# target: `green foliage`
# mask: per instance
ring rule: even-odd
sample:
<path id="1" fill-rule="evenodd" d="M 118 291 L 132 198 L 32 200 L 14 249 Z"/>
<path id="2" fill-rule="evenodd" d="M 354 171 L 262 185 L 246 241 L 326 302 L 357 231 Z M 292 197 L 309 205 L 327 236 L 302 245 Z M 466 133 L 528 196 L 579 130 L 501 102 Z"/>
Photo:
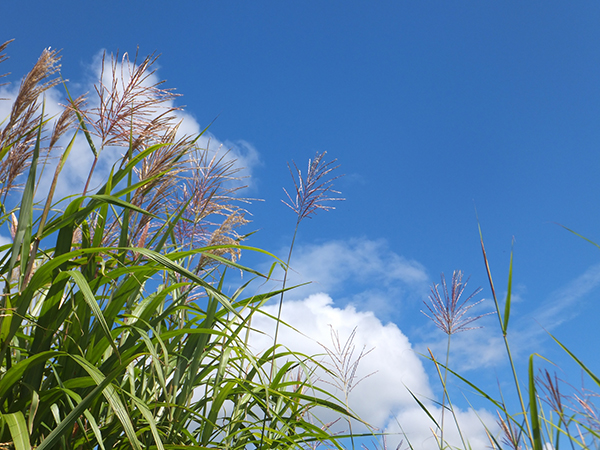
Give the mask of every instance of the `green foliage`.
<path id="1" fill-rule="evenodd" d="M 23 449 L 195 448 L 244 449 L 315 448 L 321 444 L 341 448 L 344 436 L 355 446 L 348 397 L 351 383 L 344 384 L 342 402 L 311 382 L 315 369 L 329 370 L 310 357 L 276 345 L 289 263 L 299 222 L 320 209 L 331 209 L 322 202 L 336 200 L 329 175 L 335 168 L 318 153 L 304 176 L 294 164 L 295 197 L 288 195 L 289 205 L 298 215 L 287 264 L 260 249 L 244 246 L 236 228 L 247 223 L 239 196 L 234 162 L 198 145 L 199 137 L 179 137 L 172 92 L 151 82 L 153 58 L 132 62 L 112 59 L 100 76 L 93 108 L 86 108 L 86 98 L 72 98 L 66 89 L 67 105 L 57 117 L 47 117 L 42 100 L 44 91 L 59 84 L 57 52 L 46 50 L 20 86 L 9 116 L 0 122 L 0 226 L 9 229 L 13 241 L 0 247 L 0 445 Z M 464 436 L 446 386 L 449 373 L 490 402 L 498 414 L 500 434 L 494 434 L 487 423 L 491 448 L 527 449 L 599 447 L 600 427 L 593 400 L 563 393 L 564 385 L 547 371 L 536 371 L 534 355 L 529 358 L 527 396 L 518 378 L 508 340 L 511 299 L 513 256 L 511 251 L 506 298 L 502 309 L 497 298 L 482 236 L 481 245 L 501 334 L 512 371 L 518 411 L 511 412 L 503 399 L 488 394 L 449 367 L 450 336 L 480 317 L 463 318 L 475 293 L 459 302 L 464 286 L 461 272 L 454 273 L 450 294 L 442 277 L 442 295 L 434 285 L 429 310 L 434 321 L 448 336 L 448 351 L 444 365 L 430 353 L 443 388 L 442 411 L 450 413 L 455 423 L 436 420 L 423 401 L 410 393 L 434 424 L 434 433 L 439 449 L 448 448 L 443 428 L 457 425 L 463 448 L 471 448 Z M 246 295 L 249 280 L 229 293 L 227 270 L 260 279 L 269 277 L 237 262 L 241 251 L 259 252 L 284 267 L 283 288 L 269 293 Z M 274 346 L 257 355 L 248 346 L 252 319 L 269 299 L 280 298 Z M 54 200 L 54 195 L 65 176 L 62 171 L 83 145 L 93 158 L 82 191 Z M 334 435 L 310 413 L 316 408 L 328 409 L 347 419 L 349 436 Z M 600 380 L 577 356 L 553 338 L 598 387 Z M 343 380 L 352 379 L 357 365 L 344 362 L 352 352 L 344 348 L 341 363 Z M 112 167 L 99 174 L 98 162 L 114 153 L 116 147 L 123 157 L 103 163 Z M 43 170 L 55 166 L 52 179 Z"/>
<path id="2" fill-rule="evenodd" d="M 510 317 L 513 260 L 513 251 L 510 256 L 507 293 L 503 312 L 497 297 L 480 228 L 481 246 L 499 325 L 513 377 L 514 387 L 519 407 L 515 413 L 507 405 L 501 391 L 499 400 L 448 367 L 449 341 L 445 365 L 440 363 L 430 351 L 430 359 L 437 369 L 445 398 L 448 398 L 448 409 L 455 419 L 455 424 L 462 439 L 461 425 L 456 418 L 454 405 L 450 402 L 445 374 L 450 373 L 480 396 L 488 401 L 497 413 L 499 434 L 493 431 L 493 424 L 482 423 L 487 432 L 491 448 L 498 449 L 529 449 L 533 450 L 558 449 L 563 445 L 571 449 L 580 448 L 597 448 L 600 443 L 600 419 L 596 412 L 595 399 L 598 395 L 590 391 L 578 392 L 545 369 L 536 369 L 534 357 L 545 359 L 537 353 L 530 354 L 527 371 L 527 396 L 522 395 L 522 387 L 517 376 L 517 370 L 508 341 L 508 324 Z M 453 448 L 444 439 L 444 424 L 438 424 L 425 405 L 413 395 L 415 399 L 432 421 L 439 436 L 435 436 L 440 449 Z M 552 335 L 550 335 L 575 363 L 599 387 L 600 379 L 571 351 Z M 465 449 L 470 448 L 469 443 L 463 440 L 462 444 Z M 593 244 L 599 246 L 588 239 L 584 238 Z M 444 370 L 443 377 L 440 368 Z"/>
<path id="3" fill-rule="evenodd" d="M 228 296 L 225 287 L 226 266 L 258 278 L 265 276 L 236 262 L 241 250 L 269 253 L 243 246 L 235 228 L 246 223 L 243 209 L 237 207 L 231 180 L 236 170 L 232 162 L 197 147 L 198 138 L 177 137 L 177 124 L 172 119 L 171 92 L 147 83 L 151 58 L 138 63 L 122 62 L 126 77 L 120 79 L 116 60 L 111 61 L 110 83 L 97 85 L 98 108 L 85 109 L 83 99 L 70 99 L 60 117 L 48 118 L 38 102 L 43 91 L 59 82 L 48 78 L 57 70 L 58 55 L 46 50 L 22 84 L 11 114 L 0 131 L 2 215 L 0 225 L 10 228 L 13 244 L 1 246 L 0 277 L 4 286 L 0 306 L 0 442 L 13 444 L 16 449 L 141 448 L 297 448 L 324 441 L 339 445 L 320 423 L 316 426 L 310 412 L 317 405 L 347 415 L 345 407 L 311 384 L 310 375 L 317 363 L 307 356 L 274 347 L 257 356 L 247 347 L 251 319 L 276 292 L 246 296 L 247 281 Z M 84 188 L 79 194 L 53 201 L 62 170 L 76 145 L 87 145 L 94 159 Z M 108 147 L 122 147 L 124 155 L 101 181 L 95 165 Z M 68 143 L 58 158 L 55 175 L 45 193 L 39 174 L 57 153 L 59 138 Z M 27 181 L 22 189 L 17 184 L 25 176 Z M 86 140 L 75 140 L 79 131 Z M 99 183 L 94 195 L 87 192 Z"/>

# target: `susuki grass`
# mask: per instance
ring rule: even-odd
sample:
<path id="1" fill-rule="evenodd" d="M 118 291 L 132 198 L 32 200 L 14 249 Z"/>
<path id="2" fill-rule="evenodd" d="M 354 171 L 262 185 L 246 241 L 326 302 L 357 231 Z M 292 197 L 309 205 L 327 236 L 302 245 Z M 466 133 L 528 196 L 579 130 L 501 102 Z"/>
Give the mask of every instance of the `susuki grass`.
<path id="1" fill-rule="evenodd" d="M 340 447 L 337 438 L 313 423 L 309 412 L 318 405 L 347 415 L 344 404 L 321 394 L 310 378 L 311 368 L 319 364 L 310 357 L 275 346 L 258 355 L 250 352 L 245 340 L 253 314 L 261 313 L 261 306 L 283 290 L 256 295 L 245 295 L 248 280 L 228 295 L 224 288 L 228 267 L 262 279 L 265 275 L 237 263 L 240 251 L 257 251 L 272 259 L 273 255 L 243 245 L 238 229 L 247 222 L 243 205 L 247 205 L 234 182 L 238 168 L 225 154 L 198 147 L 198 136 L 179 136 L 172 91 L 152 82 L 152 58 L 130 62 L 128 58 L 104 57 L 100 78 L 90 98 L 71 99 L 66 84 L 64 108 L 58 117 L 47 117 L 42 94 L 60 83 L 58 52 L 45 50 L 19 89 L 10 114 L 0 128 L 0 193 L 2 197 L 0 224 L 9 228 L 12 242 L 1 247 L 0 278 L 3 284 L 0 311 L 0 444 L 18 449 L 140 448 L 297 448 L 320 443 Z M 74 149 L 81 141 L 75 137 L 81 136 L 93 158 L 79 192 L 65 198 L 52 198 Z M 107 172 L 97 162 L 116 153 L 121 155 Z M 55 167 L 49 183 L 40 183 L 42 168 Z"/>
<path id="2" fill-rule="evenodd" d="M 446 401 L 448 401 L 450 411 L 457 426 L 462 444 L 466 445 L 464 438 L 459 425 L 446 388 L 451 342 L 451 338 L 453 334 L 477 328 L 468 326 L 485 315 L 478 315 L 474 317 L 464 317 L 469 310 L 484 300 L 480 300 L 473 303 L 468 303 L 482 290 L 478 287 L 474 292 L 464 299 L 461 298 L 467 286 L 468 281 L 462 282 L 463 275 L 461 271 L 455 271 L 452 276 L 451 290 L 448 290 L 444 274 L 441 275 L 441 295 L 438 284 L 433 284 L 429 298 L 429 303 L 424 302 L 429 314 L 422 312 L 440 329 L 447 335 L 446 359 L 444 369 L 442 374 L 433 354 L 430 355 L 436 366 L 443 388 L 441 425 L 439 425 L 440 433 L 438 442 L 440 449 L 444 446 L 445 415 Z"/>
<path id="3" fill-rule="evenodd" d="M 502 307 L 497 295 L 480 229 L 481 247 L 495 309 L 493 313 L 498 317 L 499 330 L 504 342 L 507 357 L 512 374 L 515 402 L 519 406 L 516 411 L 506 404 L 507 392 L 500 392 L 496 395 L 486 392 L 450 368 L 448 356 L 450 351 L 450 337 L 453 333 L 472 329 L 466 326 L 481 317 L 463 318 L 466 312 L 479 302 L 467 304 L 480 290 L 475 292 L 464 301 L 458 302 L 467 283 L 461 285 L 462 273 L 454 272 L 450 293 L 442 276 L 442 294 L 440 295 L 437 285 L 433 286 L 427 316 L 448 335 L 448 345 L 445 364 L 441 364 L 430 350 L 429 359 L 433 362 L 438 373 L 443 392 L 441 424 L 437 423 L 423 403 L 419 403 L 433 421 L 435 434 L 439 449 L 456 448 L 444 439 L 444 432 L 448 425 L 444 423 L 444 413 L 449 410 L 454 419 L 454 425 L 458 430 L 462 448 L 466 449 L 471 447 L 462 430 L 448 393 L 447 375 L 451 374 L 471 390 L 488 401 L 490 407 L 496 410 L 500 434 L 494 434 L 491 423 L 481 423 L 487 431 L 490 449 L 530 449 L 534 450 L 567 448 L 572 449 L 598 448 L 600 444 L 600 422 L 596 407 L 597 394 L 593 391 L 578 390 L 560 380 L 557 374 L 544 367 L 536 368 L 536 360 L 541 362 L 548 361 L 537 353 L 530 355 L 527 368 L 527 382 L 523 386 L 517 375 L 518 369 L 509 345 L 509 322 L 511 315 L 512 272 L 513 256 L 511 251 L 508 275 L 507 294 Z M 554 340 L 572 359 L 578 368 L 589 377 L 597 389 L 600 385 L 600 378 L 590 371 L 584 363 L 555 337 L 550 335 Z"/>
<path id="4" fill-rule="evenodd" d="M 297 216 L 286 262 L 264 251 L 244 245 L 243 226 L 249 222 L 237 165 L 223 152 L 199 146 L 199 137 L 180 134 L 174 92 L 153 80 L 153 56 L 141 60 L 103 56 L 99 80 L 89 97 L 72 98 L 60 72 L 60 54 L 46 49 L 16 91 L 8 117 L 0 118 L 0 226 L 10 234 L 10 241 L 0 249 L 0 448 L 30 449 L 187 448 L 251 449 L 344 447 L 345 441 L 310 414 L 317 408 L 327 408 L 348 421 L 351 446 L 355 445 L 348 394 L 358 382 L 355 371 L 366 352 L 355 353 L 352 334 L 344 346 L 335 333 L 330 366 L 277 343 L 289 267 L 300 222 L 340 200 L 333 188 L 335 161 L 326 162 L 324 153 L 317 153 L 304 174 L 294 163 L 289 168 L 295 184 L 285 203 Z M 469 330 L 480 315 L 467 316 L 480 289 L 465 297 L 461 271 L 453 273 L 450 287 L 442 274 L 441 286 L 433 285 L 426 314 L 448 337 L 444 364 L 430 353 L 443 389 L 441 423 L 414 394 L 414 398 L 432 420 L 438 448 L 449 448 L 447 426 L 458 427 L 462 448 L 471 448 L 448 392 L 448 377 L 455 377 L 490 402 L 498 417 L 499 435 L 487 423 L 490 449 L 598 448 L 600 425 L 594 391 L 576 390 L 547 369 L 537 370 L 538 354 L 530 355 L 526 383 L 521 382 L 509 343 L 509 323 L 511 315 L 512 253 L 508 274 L 507 296 L 503 303 L 498 300 L 482 237 L 481 246 L 499 327 L 512 373 L 516 412 L 504 400 L 510 393 L 488 394 L 452 369 L 449 358 L 452 335 Z M 259 252 L 285 269 L 281 289 L 253 296 L 246 293 L 253 278 L 265 279 L 269 276 L 239 264 L 241 251 Z M 253 316 L 264 312 L 262 306 L 271 299 L 279 303 L 272 346 L 259 355 L 247 347 Z M 82 145 L 91 157 L 89 166 L 79 165 L 85 180 L 76 192 L 54 198 L 67 173 L 62 173 Z M 343 398 L 338 400 L 312 380 L 317 368 L 336 375 Z M 56 116 L 47 115 L 43 93 L 64 85 L 64 106 Z M 574 353 L 552 337 L 598 388 L 600 380 Z M 251 278 L 229 290 L 234 281 L 227 274 L 241 271 Z M 0 63 L 4 64 L 9 42 L 0 45 Z M 444 419 L 450 413 L 454 423 Z"/>

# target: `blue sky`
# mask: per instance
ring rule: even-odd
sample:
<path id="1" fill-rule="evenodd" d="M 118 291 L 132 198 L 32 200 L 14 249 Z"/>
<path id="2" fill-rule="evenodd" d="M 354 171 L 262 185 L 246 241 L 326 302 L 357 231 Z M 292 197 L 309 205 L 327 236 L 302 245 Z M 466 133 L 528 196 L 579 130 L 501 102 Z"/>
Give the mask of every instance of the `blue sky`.
<path id="1" fill-rule="evenodd" d="M 418 352 L 429 346 L 442 351 L 443 338 L 420 312 L 430 284 L 458 269 L 471 276 L 469 288 L 484 287 L 478 298 L 491 298 L 480 249 L 475 208 L 479 216 L 497 289 L 502 294 L 506 286 L 511 243 L 514 236 L 514 348 L 522 368 L 529 353 L 537 351 L 558 362 L 568 363 L 541 328 L 548 328 L 598 372 L 594 327 L 599 313 L 600 251 L 557 225 L 562 224 L 600 242 L 600 199 L 598 181 L 600 133 L 600 4 L 592 2 L 456 2 L 326 1 L 278 2 L 221 1 L 175 2 L 166 9 L 160 2 L 60 2 L 10 2 L 2 6 L 4 20 L 0 40 L 15 39 L 8 49 L 10 60 L 1 67 L 14 84 L 29 70 L 44 47 L 62 49 L 62 73 L 76 89 L 89 90 L 94 58 L 101 52 L 160 53 L 158 76 L 184 96 L 177 103 L 186 106 L 190 128 L 205 126 L 218 116 L 209 132 L 251 165 L 250 196 L 265 199 L 250 206 L 253 217 L 251 244 L 285 257 L 296 218 L 281 202 L 283 186 L 292 187 L 285 162 L 293 160 L 303 169 L 317 151 L 337 159 L 345 176 L 334 183 L 347 200 L 335 203 L 336 209 L 301 223 L 294 264 L 299 280 L 310 279 L 318 283 L 289 297 L 300 302 L 310 295 L 325 295 L 312 309 L 362 321 L 372 311 L 382 329 L 393 322 Z M 474 379 L 494 390 L 496 376 L 504 376 L 505 361 L 498 347 L 494 317 L 485 319 L 486 328 L 457 338 L 456 363 Z M 565 378 L 578 385 L 580 372 L 565 367 Z M 399 417 L 406 413 L 406 402 L 389 406 Z M 244 263 L 263 265 L 256 257 L 245 255 Z"/>

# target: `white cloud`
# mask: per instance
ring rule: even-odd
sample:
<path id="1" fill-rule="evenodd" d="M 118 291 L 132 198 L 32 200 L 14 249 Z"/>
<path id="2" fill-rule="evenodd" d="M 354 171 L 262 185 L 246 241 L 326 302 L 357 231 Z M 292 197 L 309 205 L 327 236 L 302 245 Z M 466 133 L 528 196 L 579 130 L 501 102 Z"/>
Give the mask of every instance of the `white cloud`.
<path id="1" fill-rule="evenodd" d="M 389 249 L 386 241 L 357 238 L 345 242 L 340 240 L 326 242 L 320 245 L 298 246 L 292 259 L 289 286 L 314 279 L 313 284 L 289 292 L 283 305 L 282 320 L 295 329 L 284 327 L 280 332 L 279 342 L 295 350 L 308 354 L 324 354 L 320 344 L 332 348 L 331 328 L 337 331 L 342 343 L 356 330 L 354 355 L 359 354 L 362 348 L 374 350 L 365 356 L 358 367 L 357 380 L 375 371 L 377 372 L 361 381 L 350 395 L 350 406 L 359 416 L 372 425 L 393 434 L 387 438 L 389 448 L 394 448 L 400 441 L 403 429 L 415 449 L 436 449 L 435 440 L 430 430 L 434 425 L 412 397 L 409 388 L 438 419 L 442 409 L 431 399 L 441 394 L 435 379 L 431 385 L 419 353 L 426 353 L 429 343 L 438 357 L 445 349 L 442 333 L 433 326 L 421 335 L 428 343 L 414 347 L 405 335 L 391 320 L 403 306 L 411 309 L 411 318 L 422 306 L 414 301 L 426 298 L 429 280 L 426 270 L 420 263 L 404 258 Z M 481 367 L 483 354 L 483 364 L 497 362 L 502 356 L 502 342 L 489 335 L 487 330 L 476 330 L 455 336 L 454 349 L 455 360 L 462 368 Z M 478 415 L 496 432 L 495 417 L 487 411 L 457 408 L 456 414 L 466 439 L 476 448 L 484 448 L 489 442 Z M 252 324 L 267 334 L 254 336 L 251 342 L 259 351 L 271 345 L 274 323 L 265 317 L 256 318 Z M 460 445 L 459 436 L 452 421 L 447 422 L 445 439 L 453 445 Z M 472 311 L 474 315 L 489 311 L 491 303 L 485 303 Z M 276 316 L 278 305 L 269 305 L 265 311 Z M 487 353 L 472 350 L 480 346 L 495 350 Z M 323 418 L 324 423 L 334 418 L 331 413 Z M 353 431 L 366 431 L 356 425 Z M 343 427 L 343 423 L 337 423 L 338 431 Z M 425 327 L 428 320 L 423 316 Z"/>
<path id="2" fill-rule="evenodd" d="M 563 287 L 552 293 L 546 302 L 535 310 L 531 315 L 541 326 L 549 330 L 558 326 L 581 312 L 581 309 L 574 307 L 575 303 L 579 302 L 588 294 L 600 284 L 600 264 L 595 264 L 587 269 L 586 271 Z"/>
<path id="3" fill-rule="evenodd" d="M 252 186 L 252 171 L 260 162 L 259 154 L 256 149 L 249 143 L 243 140 L 233 142 L 228 140 L 222 141 L 215 137 L 211 132 L 207 131 L 197 141 L 200 148 L 207 149 L 220 157 L 226 154 L 226 160 L 234 161 L 234 167 L 239 170 L 238 175 L 244 178 L 242 184 Z M 184 110 L 174 111 L 175 122 L 182 121 L 177 134 L 177 139 L 186 136 L 197 136 L 203 129 L 193 116 Z M 94 58 L 89 70 L 94 74 L 93 81 L 98 80 L 101 75 L 103 51 L 99 51 Z M 133 69 L 133 63 L 129 63 L 131 68 L 123 70 L 123 63 L 117 63 L 116 74 L 122 74 L 125 82 L 129 81 L 129 74 Z M 143 86 L 152 86 L 158 84 L 161 80 L 156 71 L 145 79 Z M 103 80 L 105 86 L 110 86 L 112 82 L 112 71 L 105 69 Z M 171 100 L 161 105 L 164 110 L 175 106 L 175 102 Z M 161 111 L 157 111 L 149 117 L 157 116 Z M 110 58 L 106 56 L 105 66 Z M 121 87 L 121 79 L 117 85 Z"/>
<path id="4" fill-rule="evenodd" d="M 580 275 L 553 292 L 536 308 L 526 313 L 520 312 L 531 299 L 521 294 L 511 301 L 512 307 L 508 330 L 508 337 L 512 354 L 515 358 L 541 351 L 541 347 L 548 336 L 547 332 L 576 317 L 583 310 L 576 304 L 583 302 L 590 293 L 600 285 L 600 263 L 590 267 Z M 506 361 L 506 349 L 501 333 L 495 311 L 494 314 L 474 323 L 473 326 L 483 326 L 483 328 L 452 335 L 451 357 L 453 368 L 459 372 L 492 367 L 500 368 Z M 447 340 L 446 335 L 431 325 L 420 334 L 422 338 L 416 348 L 423 353 L 430 347 L 437 357 L 445 355 Z M 494 308 L 490 298 L 472 310 L 472 316 L 488 312 Z"/>
<path id="5" fill-rule="evenodd" d="M 498 429 L 495 416 L 486 410 L 463 410 L 456 408 L 455 413 L 462 435 L 462 439 L 451 414 L 447 410 L 444 421 L 444 434 L 443 439 L 453 448 L 466 448 L 462 444 L 463 438 L 474 449 L 481 449 L 490 448 L 491 444 L 482 423 L 485 423 L 493 435 L 497 435 Z M 440 449 L 434 434 L 435 425 L 423 410 L 417 404 L 405 409 L 397 414 L 393 423 L 384 430 L 392 435 L 388 438 L 389 448 L 394 448 L 400 440 L 404 441 L 406 449 L 408 442 L 416 450 L 431 450 Z M 441 425 L 441 408 L 434 405 L 427 401 L 425 405 L 429 413 L 436 419 L 437 423 Z"/>
<path id="6" fill-rule="evenodd" d="M 421 298 L 426 295 L 428 278 L 425 268 L 419 262 L 402 257 L 391 250 L 388 243 L 383 239 L 375 240 L 364 238 L 354 238 L 347 241 L 335 240 L 316 245 L 295 246 L 288 276 L 288 286 L 311 282 L 309 285 L 293 290 L 288 294 L 288 298 L 303 298 L 318 291 L 336 295 L 338 301 L 343 300 L 356 306 L 360 310 L 373 310 L 381 317 L 401 313 L 402 303 L 410 299 Z M 284 274 L 280 271 L 274 274 L 276 279 L 281 279 Z M 349 296 L 341 300 L 340 296 Z M 279 254 L 285 254 L 284 249 Z"/>
<path id="7" fill-rule="evenodd" d="M 402 405 L 412 404 L 413 401 L 405 386 L 422 395 L 431 395 L 424 369 L 419 358 L 413 351 L 407 337 L 392 323 L 384 324 L 371 312 L 359 312 L 354 307 L 336 308 L 328 295 L 320 293 L 312 295 L 301 301 L 287 301 L 283 304 L 282 320 L 303 334 L 287 327 L 281 327 L 278 342 L 292 349 L 309 355 L 324 354 L 323 346 L 333 349 L 331 329 L 335 330 L 343 344 L 356 327 L 355 348 L 354 356 L 357 356 L 362 348 L 372 351 L 363 358 L 356 373 L 356 380 L 363 379 L 350 394 L 350 405 L 363 419 L 375 426 L 379 426 L 386 423 L 391 412 Z M 250 344 L 258 351 L 263 351 L 273 344 L 274 321 L 266 316 L 256 315 L 253 319 L 253 326 L 267 334 L 262 335 L 254 334 Z M 277 315 L 278 305 L 270 305 L 264 308 L 268 314 Z M 329 359 L 324 355 L 322 360 L 327 363 Z"/>
<path id="8" fill-rule="evenodd" d="M 392 448 L 400 441 L 402 432 L 406 433 L 416 449 L 435 449 L 435 442 L 429 430 L 433 425 L 411 395 L 409 390 L 419 397 L 435 416 L 442 412 L 429 400 L 433 396 L 431 387 L 421 359 L 415 352 L 407 337 L 393 323 L 383 324 L 371 311 L 359 312 L 352 305 L 341 308 L 335 307 L 331 297 L 320 292 L 300 301 L 284 301 L 281 319 L 293 328 L 281 327 L 278 342 L 294 350 L 310 355 L 321 354 L 321 360 L 326 364 L 332 360 L 324 353 L 322 345 L 333 349 L 331 329 L 337 331 L 342 346 L 356 328 L 354 357 L 358 356 L 363 348 L 372 351 L 362 358 L 356 372 L 356 380 L 361 380 L 350 393 L 349 402 L 351 409 L 360 417 L 373 426 L 392 434 L 387 439 L 389 443 L 395 443 Z M 484 448 L 481 444 L 485 434 L 478 419 L 477 414 L 494 426 L 495 421 L 488 411 L 456 410 L 462 429 L 475 448 Z M 256 329 L 262 330 L 265 334 L 254 333 L 249 341 L 255 351 L 263 351 L 273 344 L 274 321 L 266 316 L 255 315 L 252 324 Z M 447 426 L 449 443 L 458 444 L 458 435 L 453 426 Z M 320 412 L 323 423 L 335 420 L 335 414 Z M 278 305 L 268 305 L 264 312 L 276 316 Z M 359 424 L 353 424 L 353 432 L 367 431 Z M 336 426 L 338 431 L 344 429 L 345 423 L 339 422 Z M 338 398 L 343 398 L 343 394 L 338 390 L 333 390 Z M 322 383 L 331 380 L 321 373 Z M 322 385 L 331 392 L 332 385 Z M 398 427 L 397 422 L 401 424 L 402 430 Z"/>

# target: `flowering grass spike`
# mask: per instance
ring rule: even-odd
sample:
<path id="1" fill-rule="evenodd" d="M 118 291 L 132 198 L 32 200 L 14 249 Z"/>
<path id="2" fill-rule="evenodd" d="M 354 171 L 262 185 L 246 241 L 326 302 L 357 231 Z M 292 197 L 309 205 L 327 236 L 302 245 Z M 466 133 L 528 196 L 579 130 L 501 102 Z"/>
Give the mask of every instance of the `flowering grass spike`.
<path id="1" fill-rule="evenodd" d="M 323 202 L 345 200 L 342 198 L 328 196 L 331 194 L 339 194 L 341 193 L 332 189 L 332 182 L 340 176 L 320 181 L 325 178 L 334 170 L 340 166 L 332 166 L 338 160 L 334 159 L 328 163 L 322 161 L 327 152 L 320 153 L 322 154 L 317 153 L 314 159 L 309 161 L 306 176 L 303 178 L 301 171 L 293 161 L 294 170 L 287 164 L 291 174 L 295 185 L 296 194 L 294 199 L 284 187 L 284 190 L 290 202 L 281 201 L 298 214 L 298 222 L 316 212 L 320 209 L 325 210 L 336 209 L 332 206 L 326 205 Z M 297 172 L 298 178 L 296 181 L 295 172 Z"/>
<path id="2" fill-rule="evenodd" d="M 482 290 L 478 288 L 461 303 L 461 297 L 467 285 L 468 280 L 462 283 L 462 279 L 463 275 L 461 271 L 453 271 L 451 290 L 449 293 L 444 274 L 441 275 L 441 280 L 442 290 L 441 295 L 437 284 L 433 285 L 429 296 L 430 304 L 424 302 L 426 307 L 430 311 L 431 316 L 423 311 L 422 312 L 434 322 L 436 326 L 449 335 L 459 332 L 479 328 L 466 326 L 486 315 L 484 314 L 473 317 L 464 317 L 469 310 L 483 301 L 483 299 L 474 303 L 468 305 L 466 304 Z"/>

